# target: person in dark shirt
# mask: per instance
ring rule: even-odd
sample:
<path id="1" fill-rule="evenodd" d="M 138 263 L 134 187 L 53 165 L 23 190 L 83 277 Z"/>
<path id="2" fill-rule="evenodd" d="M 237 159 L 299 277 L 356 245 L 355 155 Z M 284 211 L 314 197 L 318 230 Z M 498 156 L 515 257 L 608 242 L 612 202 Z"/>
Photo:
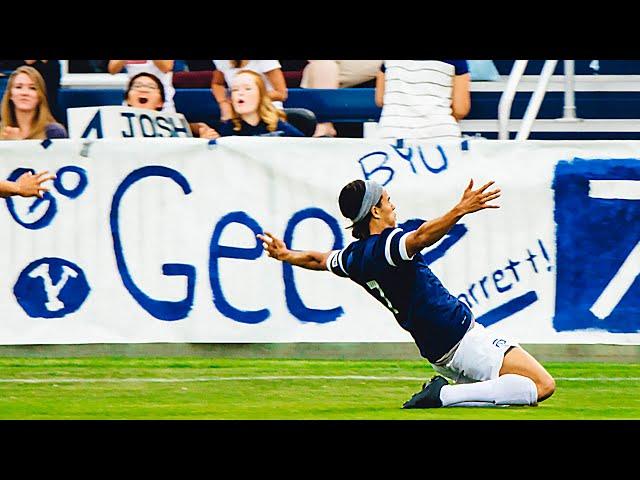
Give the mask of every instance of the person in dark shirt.
<path id="1" fill-rule="evenodd" d="M 493 181 L 474 191 L 472 179 L 458 204 L 443 216 L 430 221 L 413 220 L 397 226 L 395 209 L 386 190 L 374 181 L 356 180 L 345 186 L 339 195 L 339 206 L 343 215 L 353 221 L 353 235 L 357 240 L 341 250 L 332 252 L 290 251 L 283 241 L 268 232 L 257 235 L 270 257 L 311 270 L 328 270 L 340 277 L 350 278 L 392 312 L 400 326 L 411 334 L 421 353 L 441 375 L 437 375 L 407 402 L 402 408 L 433 408 L 447 406 L 535 405 L 555 392 L 555 381 L 540 363 L 515 342 L 492 333 L 476 322 L 468 306 L 449 293 L 425 262 L 421 250 L 439 241 L 464 215 L 488 208 L 500 208 L 490 202 L 500 197 L 500 189 L 488 190 Z M 455 381 L 451 386 L 443 375 Z"/>
<path id="2" fill-rule="evenodd" d="M 9 140 L 67 138 L 67 133 L 64 127 L 56 121 L 51 112 L 49 107 L 44 80 L 35 68 L 27 66 L 21 66 L 10 75 L 0 108 L 0 140 Z"/>
<path id="3" fill-rule="evenodd" d="M 298 137 L 305 136 L 302 132 L 285 121 L 287 116 L 281 111 L 276 109 L 267 93 L 264 82 L 259 74 L 250 70 L 242 70 L 236 74 L 231 87 L 231 96 L 232 116 L 230 120 L 222 123 L 217 130 L 222 137 L 235 135 L 244 136 L 265 136 Z"/>

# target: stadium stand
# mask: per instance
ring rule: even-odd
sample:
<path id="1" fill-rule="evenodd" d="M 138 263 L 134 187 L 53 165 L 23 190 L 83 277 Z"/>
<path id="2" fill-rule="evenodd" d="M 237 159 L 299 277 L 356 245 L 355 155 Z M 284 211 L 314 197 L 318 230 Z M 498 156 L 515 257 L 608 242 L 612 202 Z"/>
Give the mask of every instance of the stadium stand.
<path id="1" fill-rule="evenodd" d="M 551 79 L 529 139 L 640 139 L 640 60 L 601 60 L 597 71 L 590 67 L 594 62 L 590 60 L 575 60 L 575 96 L 577 116 L 584 121 L 562 123 L 556 120 L 563 116 L 564 96 L 564 76 L 563 61 L 559 62 Z M 373 88 L 358 88 L 331 90 L 291 88 L 301 74 L 300 64 L 297 70 L 285 70 L 289 90 L 285 108 L 304 108 L 314 113 L 318 122 L 330 121 L 340 125 L 352 124 L 361 125 L 366 122 L 379 120 L 380 110 L 375 104 Z M 498 105 L 514 61 L 510 60 L 496 60 L 495 64 L 500 74 L 500 80 L 487 82 L 471 82 L 471 112 L 461 124 L 464 135 L 478 134 L 486 138 L 498 138 Z M 99 74 L 82 74 L 65 75 L 63 71 L 59 100 L 62 112 L 71 107 L 106 105 L 119 105 L 122 101 L 122 93 L 126 80 L 114 77 L 107 79 Z M 198 87 L 206 84 L 209 72 L 196 72 L 198 80 L 185 80 L 182 87 L 177 87 L 175 101 L 177 109 L 185 114 L 191 122 L 209 122 L 218 117 L 218 108 L 208 87 Z M 518 88 L 511 111 L 511 117 L 516 124 L 523 116 L 538 79 L 544 60 L 530 60 Z M 59 119 L 66 124 L 66 114 Z M 511 131 L 511 138 L 515 138 L 515 131 Z M 0 91 L 4 87 L 0 79 Z"/>

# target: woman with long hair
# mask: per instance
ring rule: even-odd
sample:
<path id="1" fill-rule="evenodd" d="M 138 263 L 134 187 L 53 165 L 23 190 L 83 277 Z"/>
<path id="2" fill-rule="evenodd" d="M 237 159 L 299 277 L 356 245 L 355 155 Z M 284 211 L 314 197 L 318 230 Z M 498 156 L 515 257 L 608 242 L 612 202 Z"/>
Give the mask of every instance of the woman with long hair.
<path id="1" fill-rule="evenodd" d="M 225 84 L 230 88 L 234 82 L 235 76 L 242 71 L 250 70 L 260 74 L 266 89 L 268 95 L 277 109 L 282 110 L 284 101 L 286 101 L 288 94 L 285 78 L 280 64 L 278 60 L 214 60 L 215 69 L 213 72 L 211 86 L 212 93 L 220 109 L 220 120 L 225 121 L 231 119 L 231 104 Z"/>
<path id="2" fill-rule="evenodd" d="M 49 107 L 44 80 L 37 70 L 29 66 L 21 66 L 10 75 L 0 108 L 0 140 L 12 140 L 58 138 L 68 138 L 67 132 L 64 127 L 55 120 Z"/>
<path id="3" fill-rule="evenodd" d="M 277 136 L 300 137 L 304 136 L 303 132 L 286 122 L 286 114 L 274 106 L 261 75 L 251 70 L 241 70 L 236 74 L 231 87 L 231 119 L 221 124 L 218 130 L 221 136 L 239 135 L 244 136 Z"/>

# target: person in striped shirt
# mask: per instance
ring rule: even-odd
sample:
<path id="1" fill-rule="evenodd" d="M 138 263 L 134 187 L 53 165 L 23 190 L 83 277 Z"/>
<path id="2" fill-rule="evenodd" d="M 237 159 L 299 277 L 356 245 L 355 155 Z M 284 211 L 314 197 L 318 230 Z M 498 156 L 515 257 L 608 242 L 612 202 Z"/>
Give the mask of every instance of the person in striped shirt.
<path id="1" fill-rule="evenodd" d="M 375 94 L 376 104 L 382 108 L 376 136 L 383 139 L 401 139 L 418 141 L 427 140 L 445 141 L 462 137 L 458 121 L 467 115 L 470 109 L 470 76 L 466 60 L 385 60 L 377 77 Z"/>

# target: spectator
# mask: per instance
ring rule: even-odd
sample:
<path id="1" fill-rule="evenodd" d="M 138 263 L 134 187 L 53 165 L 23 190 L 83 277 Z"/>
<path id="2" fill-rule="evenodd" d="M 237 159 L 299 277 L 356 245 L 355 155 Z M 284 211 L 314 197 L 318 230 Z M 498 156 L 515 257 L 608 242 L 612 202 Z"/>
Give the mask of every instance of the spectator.
<path id="1" fill-rule="evenodd" d="M 455 138 L 461 138 L 461 132 L 458 122 L 467 115 L 470 109 L 470 78 L 466 60 L 386 60 L 382 66 L 376 82 L 376 105 L 383 107 L 377 132 L 378 138 L 421 140 Z"/>
<path id="2" fill-rule="evenodd" d="M 231 119 L 221 124 L 219 131 L 221 136 L 239 135 L 244 136 L 275 136 L 298 137 L 305 136 L 302 132 L 285 121 L 286 117 L 283 111 L 276 109 L 268 93 L 262 75 L 252 70 L 240 70 L 235 74 L 231 90 Z"/>
<path id="3" fill-rule="evenodd" d="M 175 92 L 172 82 L 173 76 L 174 60 L 109 60 L 108 69 L 109 73 L 116 74 L 120 72 L 126 67 L 127 73 L 130 79 L 139 73 L 144 72 L 151 73 L 161 80 L 164 87 L 165 97 L 165 101 L 162 111 L 171 113 L 175 112 L 175 108 L 173 100 Z"/>
<path id="4" fill-rule="evenodd" d="M 232 110 L 225 85 L 232 86 L 235 76 L 242 70 L 252 70 L 260 75 L 266 87 L 266 92 L 276 109 L 283 111 L 283 103 L 286 99 L 288 94 L 285 79 L 280 64 L 278 60 L 213 60 L 216 69 L 213 73 L 211 88 L 215 99 L 219 105 L 220 109 L 220 120 L 224 122 L 232 117 Z"/>
<path id="5" fill-rule="evenodd" d="M 50 110 L 46 94 L 46 87 L 42 77 L 35 68 L 27 66 L 20 66 L 10 75 L 0 108 L 1 115 L 0 122 L 0 139 L 7 140 L 67 138 L 67 133 L 64 127 L 56 121 Z"/>
<path id="6" fill-rule="evenodd" d="M 376 76 L 382 64 L 382 60 L 309 60 L 308 65 L 304 68 L 300 88 L 329 89 L 345 88 L 357 86 L 376 79 Z M 332 122 L 317 123 L 316 130 L 313 137 L 335 137 L 337 133 Z"/>
<path id="7" fill-rule="evenodd" d="M 141 72 L 131 78 L 125 92 L 125 102 L 130 107 L 162 111 L 165 100 L 165 93 L 163 84 L 155 75 L 145 72 Z M 218 138 L 219 134 L 212 128 L 203 122 L 189 123 L 192 132 L 195 137 L 206 138 L 211 139 Z"/>
<path id="8" fill-rule="evenodd" d="M 39 72 L 43 79 L 46 87 L 45 91 L 48 99 L 50 109 L 55 116 L 59 114 L 57 101 L 61 75 L 60 60 L 7 60 L 2 62 L 0 69 L 10 70 L 14 70 L 24 65 L 30 66 L 34 68 Z"/>

